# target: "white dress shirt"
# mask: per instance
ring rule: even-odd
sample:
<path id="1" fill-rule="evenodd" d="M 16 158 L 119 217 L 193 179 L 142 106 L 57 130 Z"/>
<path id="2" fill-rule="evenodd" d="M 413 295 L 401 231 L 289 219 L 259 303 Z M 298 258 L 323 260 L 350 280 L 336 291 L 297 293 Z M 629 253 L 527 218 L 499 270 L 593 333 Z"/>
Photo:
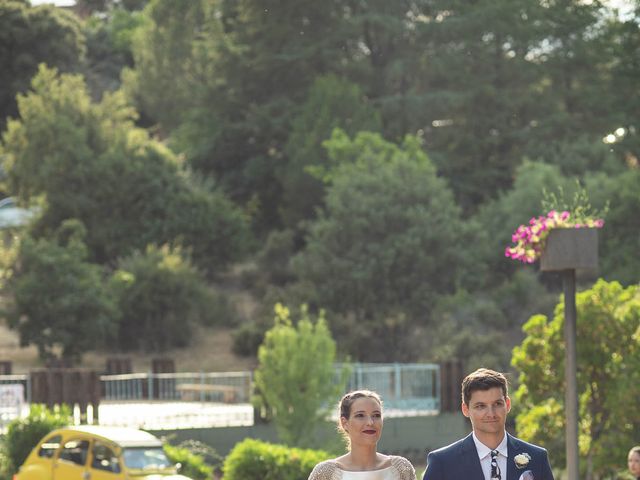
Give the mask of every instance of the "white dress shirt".
<path id="1" fill-rule="evenodd" d="M 476 436 L 474 431 L 473 438 L 475 444 L 482 468 L 485 480 L 491 480 L 491 449 L 482 443 Z M 503 438 L 496 450 L 498 451 L 497 460 L 498 466 L 500 469 L 502 480 L 507 480 L 507 461 L 508 455 L 507 438 L 506 431 Z"/>

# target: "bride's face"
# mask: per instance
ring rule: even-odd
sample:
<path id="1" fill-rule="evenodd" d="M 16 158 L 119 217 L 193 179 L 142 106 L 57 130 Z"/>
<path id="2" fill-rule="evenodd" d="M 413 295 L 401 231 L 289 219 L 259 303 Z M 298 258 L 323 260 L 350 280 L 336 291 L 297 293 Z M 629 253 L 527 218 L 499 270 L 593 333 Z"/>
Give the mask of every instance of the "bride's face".
<path id="1" fill-rule="evenodd" d="M 383 426 L 382 410 L 381 406 L 376 399 L 369 397 L 364 397 L 356 399 L 351 406 L 350 415 L 348 419 L 341 417 L 342 428 L 347 432 L 352 446 L 359 444 L 364 444 L 375 445 L 380 438 Z"/>

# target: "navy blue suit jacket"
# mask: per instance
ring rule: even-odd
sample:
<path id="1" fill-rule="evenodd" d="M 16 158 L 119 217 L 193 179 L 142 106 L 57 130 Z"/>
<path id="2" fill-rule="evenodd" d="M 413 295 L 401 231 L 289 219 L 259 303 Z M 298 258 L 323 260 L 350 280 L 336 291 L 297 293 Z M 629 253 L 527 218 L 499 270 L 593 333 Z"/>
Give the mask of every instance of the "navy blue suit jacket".
<path id="1" fill-rule="evenodd" d="M 448 446 L 430 452 L 427 458 L 427 467 L 422 480 L 484 480 L 482 469 L 472 434 Z M 502 480 L 518 480 L 524 472 L 529 471 L 533 474 L 534 480 L 554 480 L 545 449 L 523 441 L 507 434 L 508 455 L 506 476 L 502 471 Z M 530 455 L 531 459 L 526 467 L 518 469 L 514 461 L 514 456 L 525 452 Z"/>

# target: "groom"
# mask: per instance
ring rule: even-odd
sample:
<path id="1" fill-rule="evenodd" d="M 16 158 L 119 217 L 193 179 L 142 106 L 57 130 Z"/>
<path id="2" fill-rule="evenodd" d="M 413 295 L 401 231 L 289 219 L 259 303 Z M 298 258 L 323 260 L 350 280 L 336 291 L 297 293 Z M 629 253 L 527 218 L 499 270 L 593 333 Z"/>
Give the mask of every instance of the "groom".
<path id="1" fill-rule="evenodd" d="M 462 382 L 462 413 L 471 420 L 473 432 L 466 437 L 446 447 L 430 452 L 427 458 L 427 467 L 422 480 L 554 480 L 545 449 L 520 440 L 506 433 L 505 428 L 506 417 L 511 407 L 506 377 L 502 373 L 482 368 L 468 375 Z"/>

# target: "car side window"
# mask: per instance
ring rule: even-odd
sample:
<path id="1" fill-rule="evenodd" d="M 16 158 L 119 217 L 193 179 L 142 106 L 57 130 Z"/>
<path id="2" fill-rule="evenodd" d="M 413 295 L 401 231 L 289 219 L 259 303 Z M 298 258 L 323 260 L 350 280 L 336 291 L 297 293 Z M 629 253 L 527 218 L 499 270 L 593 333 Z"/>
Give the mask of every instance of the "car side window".
<path id="1" fill-rule="evenodd" d="M 55 435 L 45 440 L 41 445 L 38 452 L 38 456 L 46 458 L 52 458 L 60 446 L 60 444 L 62 437 L 59 435 Z"/>
<path id="2" fill-rule="evenodd" d="M 114 473 L 120 473 L 120 467 L 117 455 L 115 453 L 111 447 L 95 440 L 92 452 L 92 457 L 91 468 L 97 469 Z"/>
<path id="3" fill-rule="evenodd" d="M 84 465 L 87 459 L 89 447 L 89 441 L 85 440 L 71 440 L 65 443 L 59 458 L 79 465 Z"/>

